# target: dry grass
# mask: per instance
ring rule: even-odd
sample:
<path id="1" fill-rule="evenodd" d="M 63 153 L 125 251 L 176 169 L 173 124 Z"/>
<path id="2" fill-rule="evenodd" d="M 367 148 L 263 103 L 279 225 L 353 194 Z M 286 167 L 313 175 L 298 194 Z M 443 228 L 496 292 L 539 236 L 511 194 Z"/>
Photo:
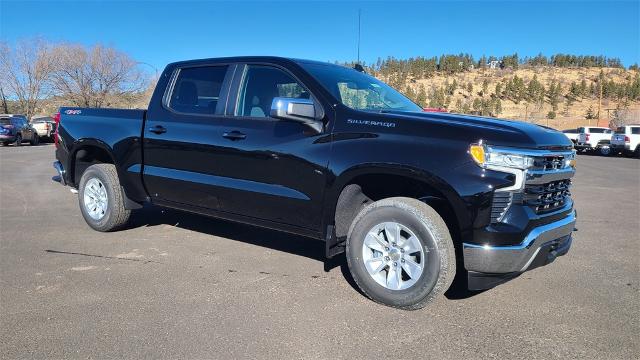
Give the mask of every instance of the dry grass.
<path id="1" fill-rule="evenodd" d="M 538 80 L 548 88 L 549 84 L 554 80 L 562 85 L 563 94 L 567 93 L 572 82 L 580 83 L 584 78 L 588 86 L 597 79 L 600 71 L 604 71 L 607 80 L 612 80 L 618 83 L 623 83 L 636 75 L 636 71 L 613 68 L 560 68 L 547 67 L 510 70 L 475 69 L 469 72 L 449 76 L 440 75 L 427 79 L 418 79 L 410 85 L 417 91 L 421 85 L 426 87 L 428 93 L 434 87 L 443 87 L 446 81 L 453 82 L 454 78 L 460 86 L 451 98 L 450 108 L 454 108 L 458 99 L 471 104 L 474 98 L 478 97 L 485 79 L 489 81 L 488 93 L 483 96 L 487 98 L 495 92 L 496 84 L 516 75 L 524 80 L 526 85 L 536 75 Z M 546 116 L 552 109 L 551 105 L 546 102 L 542 104 L 521 102 L 517 104 L 509 100 L 502 100 L 503 111 L 498 117 L 527 121 L 562 129 L 586 125 L 592 125 L 607 126 L 619 102 L 603 98 L 601 109 L 601 115 L 600 120 L 587 120 L 585 116 L 590 106 L 596 113 L 598 108 L 598 99 L 594 97 L 588 97 L 576 101 L 568 108 L 566 102 L 559 104 L 555 119 L 547 120 Z M 640 101 L 630 102 L 629 109 L 635 113 L 640 113 Z M 470 81 L 473 85 L 473 94 L 462 88 L 466 86 Z"/>

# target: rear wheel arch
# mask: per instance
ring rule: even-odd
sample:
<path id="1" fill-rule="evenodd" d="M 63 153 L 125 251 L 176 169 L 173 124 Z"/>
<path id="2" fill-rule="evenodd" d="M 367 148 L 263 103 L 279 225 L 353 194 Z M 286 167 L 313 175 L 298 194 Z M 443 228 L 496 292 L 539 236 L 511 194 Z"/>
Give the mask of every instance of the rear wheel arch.
<path id="1" fill-rule="evenodd" d="M 97 141 L 83 140 L 82 144 L 78 144 L 70 153 L 69 161 L 70 167 L 70 172 L 69 177 L 73 184 L 77 186 L 83 173 L 89 166 L 102 163 L 111 164 L 117 165 L 112 155 L 111 149 L 108 146 Z"/>

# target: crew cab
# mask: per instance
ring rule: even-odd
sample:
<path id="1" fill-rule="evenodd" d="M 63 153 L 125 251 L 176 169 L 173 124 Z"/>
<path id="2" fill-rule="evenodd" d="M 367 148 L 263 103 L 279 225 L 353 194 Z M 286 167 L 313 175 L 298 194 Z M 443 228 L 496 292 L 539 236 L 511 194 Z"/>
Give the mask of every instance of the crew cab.
<path id="1" fill-rule="evenodd" d="M 596 150 L 600 147 L 606 146 L 608 151 L 610 139 L 612 134 L 612 130 L 608 128 L 604 127 L 580 127 L 578 129 L 579 135 L 577 144 L 574 145 L 577 150 L 590 151 Z"/>
<path id="2" fill-rule="evenodd" d="M 160 77 L 147 110 L 98 109 L 61 107 L 56 142 L 56 180 L 77 190 L 80 210 L 88 225 L 99 232 L 121 229 L 144 202 L 292 233 L 324 241 L 327 258 L 344 252 L 350 272 L 363 293 L 379 303 L 403 309 L 418 309 L 448 289 L 455 277 L 470 289 L 487 289 L 554 260 L 569 251 L 576 216 L 569 190 L 575 170 L 575 154 L 570 140 L 560 132 L 528 123 L 482 117 L 426 112 L 388 85 L 361 71 L 323 62 L 273 57 L 236 57 L 175 62 L 167 66 Z"/>
<path id="3" fill-rule="evenodd" d="M 611 138 L 611 148 L 614 153 L 622 153 L 626 155 L 635 155 L 636 157 L 640 157 L 640 125 L 629 125 L 618 127 L 616 131 Z"/>

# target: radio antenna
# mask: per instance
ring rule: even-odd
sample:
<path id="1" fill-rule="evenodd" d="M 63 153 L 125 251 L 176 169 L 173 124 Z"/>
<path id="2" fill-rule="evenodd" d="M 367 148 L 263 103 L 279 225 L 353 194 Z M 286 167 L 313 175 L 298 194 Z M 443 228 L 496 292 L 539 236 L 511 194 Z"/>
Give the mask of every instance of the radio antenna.
<path id="1" fill-rule="evenodd" d="M 357 64 L 360 64 L 360 49 L 361 29 L 361 10 L 359 7 L 358 12 L 358 30 L 357 49 Z"/>

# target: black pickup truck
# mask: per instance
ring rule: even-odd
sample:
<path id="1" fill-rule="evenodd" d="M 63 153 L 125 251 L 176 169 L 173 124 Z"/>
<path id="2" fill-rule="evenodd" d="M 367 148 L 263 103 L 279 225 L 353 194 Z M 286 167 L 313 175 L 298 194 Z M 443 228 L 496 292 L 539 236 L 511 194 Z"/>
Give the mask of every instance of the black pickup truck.
<path id="1" fill-rule="evenodd" d="M 569 190 L 575 170 L 575 154 L 570 140 L 558 131 L 527 123 L 444 113 L 428 113 L 384 83 L 358 70 L 321 62 L 273 57 L 235 57 L 178 62 L 168 65 L 160 77 L 148 110 L 61 108 L 56 143 L 56 180 L 77 190 L 81 212 L 87 223 L 100 232 L 123 228 L 132 211 L 146 202 L 292 233 L 325 241 L 327 258 L 345 252 L 349 268 L 361 291 L 377 302 L 404 309 L 418 309 L 449 288 L 457 272 L 471 290 L 487 289 L 549 262 L 569 251 L 576 217 Z"/>

